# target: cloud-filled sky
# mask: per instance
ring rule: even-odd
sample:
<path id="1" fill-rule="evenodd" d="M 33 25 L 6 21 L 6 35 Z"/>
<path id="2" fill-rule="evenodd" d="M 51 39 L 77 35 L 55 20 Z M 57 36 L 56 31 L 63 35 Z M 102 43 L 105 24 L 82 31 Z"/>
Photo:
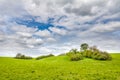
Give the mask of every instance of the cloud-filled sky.
<path id="1" fill-rule="evenodd" d="M 75 48 L 79 49 L 80 44 L 83 43 L 87 43 L 92 46 L 93 45 L 97 45 L 99 49 L 104 50 L 110 52 L 120 52 L 120 0 L 0 0 L 0 56 L 15 56 L 17 52 L 18 53 L 23 53 L 27 55 L 34 56 L 43 55 L 51 53 L 56 54 L 63 53 L 71 49 L 71 48 Z"/>

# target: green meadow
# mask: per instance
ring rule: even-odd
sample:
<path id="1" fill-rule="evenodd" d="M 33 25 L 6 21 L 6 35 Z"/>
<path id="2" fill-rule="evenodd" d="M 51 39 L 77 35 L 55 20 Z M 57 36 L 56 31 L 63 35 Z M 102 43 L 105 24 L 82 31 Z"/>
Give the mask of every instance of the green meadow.
<path id="1" fill-rule="evenodd" d="M 112 60 L 110 61 L 103 61 L 86 58 L 82 60 L 76 61 L 70 61 L 68 56 L 55 56 L 46 58 L 39 60 L 31 59 L 33 60 L 27 60 L 19 59 L 4 57 L 0 57 L 0 80 L 120 80 L 120 54 L 111 54 L 112 58 Z"/>

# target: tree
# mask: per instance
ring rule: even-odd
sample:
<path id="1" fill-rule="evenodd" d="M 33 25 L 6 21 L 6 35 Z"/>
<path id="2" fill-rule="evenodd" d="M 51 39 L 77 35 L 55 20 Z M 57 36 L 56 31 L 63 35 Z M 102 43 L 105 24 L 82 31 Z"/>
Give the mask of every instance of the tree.
<path id="1" fill-rule="evenodd" d="M 92 46 L 88 48 L 92 51 L 99 51 L 99 49 L 97 49 L 97 46 Z"/>
<path id="2" fill-rule="evenodd" d="M 19 53 L 16 55 L 16 58 L 20 58 L 22 55 L 23 54 Z"/>
<path id="3" fill-rule="evenodd" d="M 80 52 L 76 50 L 78 49 L 71 49 L 70 52 L 74 52 L 72 53 L 76 54 Z"/>
<path id="4" fill-rule="evenodd" d="M 81 43 L 81 50 L 85 51 L 86 50 L 88 49 L 89 45 L 87 43 L 83 43 L 82 45 Z"/>
<path id="5" fill-rule="evenodd" d="M 47 55 L 38 56 L 36 59 L 36 60 L 40 60 L 41 59 L 51 57 L 55 55 L 52 54 L 49 54 Z"/>
<path id="6" fill-rule="evenodd" d="M 24 54 L 19 53 L 14 57 L 17 59 L 32 59 L 32 57 L 23 55 Z"/>

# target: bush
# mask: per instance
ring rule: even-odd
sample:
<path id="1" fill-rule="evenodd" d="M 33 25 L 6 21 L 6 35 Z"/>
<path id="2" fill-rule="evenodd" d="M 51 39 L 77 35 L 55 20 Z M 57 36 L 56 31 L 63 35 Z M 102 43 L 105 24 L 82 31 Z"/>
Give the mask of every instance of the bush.
<path id="1" fill-rule="evenodd" d="M 82 53 L 84 57 L 88 58 L 92 58 L 98 60 L 111 60 L 112 58 L 109 53 L 105 52 L 103 52 L 96 48 L 98 47 L 94 46 L 92 47 L 90 47 L 89 50 L 84 50 Z"/>
<path id="2" fill-rule="evenodd" d="M 72 61 L 76 61 L 84 59 L 82 58 L 84 57 L 80 54 L 72 54 L 70 57 L 71 62 Z"/>
<path id="3" fill-rule="evenodd" d="M 71 49 L 70 51 L 66 53 L 66 55 L 71 56 L 73 54 L 79 54 L 80 52 L 76 50 L 78 49 Z"/>
<path id="4" fill-rule="evenodd" d="M 110 53 L 105 52 L 101 52 L 100 55 L 101 56 L 97 59 L 102 60 L 111 60 L 113 58 L 108 54 Z"/>
<path id="5" fill-rule="evenodd" d="M 71 61 L 77 61 L 83 59 L 82 52 L 81 54 L 78 50 L 77 52 L 77 49 L 72 49 L 67 53 L 65 54 L 69 56 Z"/>
<path id="6" fill-rule="evenodd" d="M 110 56 L 111 55 L 106 52 L 103 52 L 99 50 L 96 46 L 89 47 L 89 45 L 85 43 L 83 44 L 81 44 L 81 52 L 77 51 L 77 49 L 72 49 L 68 52 L 65 54 L 68 55 L 70 58 L 70 60 L 75 61 L 77 61 L 83 59 L 83 57 L 90 58 L 98 60 L 110 60 L 113 58 Z"/>
<path id="7" fill-rule="evenodd" d="M 52 54 L 47 55 L 39 56 L 35 59 L 38 60 L 45 58 L 55 56 Z"/>
<path id="8" fill-rule="evenodd" d="M 32 57 L 23 55 L 20 53 L 18 53 L 15 58 L 18 59 L 32 59 Z"/>
<path id="9" fill-rule="evenodd" d="M 93 59 L 100 60 L 111 60 L 113 58 L 108 54 L 110 53 L 104 52 L 98 52 L 97 54 L 92 56 Z"/>
<path id="10" fill-rule="evenodd" d="M 84 57 L 91 58 L 93 54 L 94 53 L 90 50 L 87 50 L 82 53 Z"/>

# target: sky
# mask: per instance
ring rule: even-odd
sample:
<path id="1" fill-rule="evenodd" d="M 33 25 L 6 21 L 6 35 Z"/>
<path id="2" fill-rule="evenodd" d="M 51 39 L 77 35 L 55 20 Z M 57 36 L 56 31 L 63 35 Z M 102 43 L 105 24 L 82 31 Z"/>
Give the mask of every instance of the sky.
<path id="1" fill-rule="evenodd" d="M 0 56 L 14 56 L 18 53 L 22 53 L 26 55 L 32 56 L 36 56 L 49 54 L 51 53 L 57 55 L 61 53 L 64 53 L 68 51 L 73 48 L 77 48 L 79 51 L 80 45 L 80 44 L 84 43 L 88 43 L 91 46 L 96 45 L 101 50 L 111 52 L 120 52 L 120 0 L 0 0 Z"/>

